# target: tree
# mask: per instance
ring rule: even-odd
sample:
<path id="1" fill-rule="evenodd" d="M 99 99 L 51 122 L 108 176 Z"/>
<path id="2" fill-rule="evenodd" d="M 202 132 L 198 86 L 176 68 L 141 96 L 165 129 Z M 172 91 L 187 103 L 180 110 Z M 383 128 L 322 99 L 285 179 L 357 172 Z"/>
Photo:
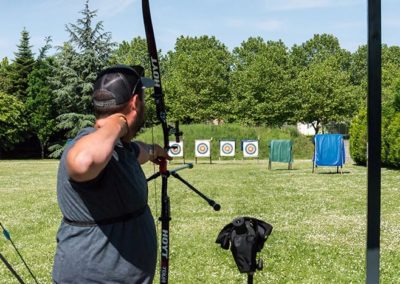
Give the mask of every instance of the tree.
<path id="1" fill-rule="evenodd" d="M 358 164 L 365 165 L 367 162 L 367 110 L 365 105 L 364 107 L 360 108 L 357 114 L 353 118 L 351 124 L 350 131 L 350 151 L 352 159 Z"/>
<path id="2" fill-rule="evenodd" d="M 20 44 L 17 46 L 19 50 L 15 53 L 15 58 L 12 65 L 11 76 L 11 81 L 12 85 L 11 87 L 10 94 L 14 95 L 23 102 L 25 102 L 27 94 L 28 81 L 28 77 L 33 68 L 35 61 L 34 56 L 31 50 L 31 46 L 29 42 L 30 39 L 29 32 L 24 28 L 21 33 L 21 37 Z"/>
<path id="3" fill-rule="evenodd" d="M 170 118 L 187 123 L 194 122 L 205 122 L 213 120 L 224 120 L 229 110 L 230 95 L 228 87 L 229 83 L 229 76 L 231 63 L 230 54 L 225 45 L 224 45 L 214 37 L 203 36 L 197 37 L 185 37 L 181 36 L 176 42 L 174 51 L 168 53 L 164 67 L 165 69 L 163 76 L 166 95 L 166 104 L 170 111 Z"/>
<path id="4" fill-rule="evenodd" d="M 382 64 L 382 115 L 389 117 L 393 115 L 396 111 L 397 100 L 399 99 L 400 91 L 400 66 L 396 66 L 396 65 L 392 63 Z"/>
<path id="5" fill-rule="evenodd" d="M 7 94 L 11 94 L 12 86 L 11 71 L 12 73 L 12 66 L 9 62 L 8 58 L 6 57 L 2 59 L 0 63 L 0 92 L 3 92 Z"/>
<path id="6" fill-rule="evenodd" d="M 136 65 L 140 65 L 144 67 L 147 74 L 151 74 L 150 63 L 147 47 L 147 43 L 146 39 L 140 37 L 140 36 L 132 39 L 130 42 L 124 41 L 118 45 L 117 49 L 113 52 L 110 58 L 110 64 L 117 64 Z"/>
<path id="7" fill-rule="evenodd" d="M 16 96 L 5 94 L 4 92 L 0 92 L 0 142 L 1 140 L 0 148 L 0 152 L 5 150 L 9 150 L 13 148 L 13 146 L 19 142 L 23 141 L 24 133 L 27 127 L 27 123 L 24 116 L 25 112 L 24 104 L 15 97 Z"/>
<path id="8" fill-rule="evenodd" d="M 400 134 L 400 110 L 392 116 L 387 128 L 384 132 L 385 134 L 384 141 L 387 146 L 386 150 L 386 154 L 385 159 L 386 164 L 390 166 L 400 168 L 400 138 L 399 140 Z"/>
<path id="9" fill-rule="evenodd" d="M 350 70 L 351 78 L 351 83 L 354 85 L 360 86 L 362 88 L 364 95 L 363 97 L 366 98 L 367 90 L 367 73 L 368 69 L 367 62 L 367 45 L 361 45 L 351 56 L 351 62 L 349 72 Z"/>
<path id="10" fill-rule="evenodd" d="M 396 106 L 399 99 L 400 93 L 400 48 L 396 46 L 389 47 L 383 44 L 382 49 L 382 108 L 383 116 L 387 116 L 390 120 L 391 115 L 392 117 L 396 111 Z"/>
<path id="11" fill-rule="evenodd" d="M 151 77 L 151 70 L 150 61 L 147 48 L 147 43 L 146 39 L 140 37 L 136 37 L 129 42 L 123 41 L 113 53 L 110 58 L 110 64 L 142 65 L 145 69 L 145 76 Z M 145 127 L 151 126 L 158 121 L 157 119 L 154 100 L 152 96 L 152 89 L 145 91 L 146 108 L 146 112 Z M 163 56 L 161 55 L 161 51 L 158 51 L 159 55 L 161 72 L 163 75 L 165 61 Z M 164 79 L 164 76 L 161 78 Z"/>
<path id="12" fill-rule="evenodd" d="M 230 89 L 233 99 L 231 105 L 234 110 L 233 120 L 248 124 L 281 126 L 286 122 L 290 121 L 293 116 L 292 110 L 293 110 L 291 94 L 290 71 L 287 48 L 282 41 L 268 41 L 266 44 L 261 37 L 256 38 L 250 38 L 233 51 L 234 64 L 232 69 Z"/>
<path id="13" fill-rule="evenodd" d="M 399 154 L 400 144 L 398 141 L 400 130 L 400 65 L 397 56 L 399 56 L 399 49 L 395 47 L 390 47 L 384 46 L 382 50 L 382 152 L 382 163 L 389 166 L 399 167 L 400 156 Z"/>
<path id="14" fill-rule="evenodd" d="M 294 89 L 297 99 L 296 103 L 297 105 L 296 110 L 298 121 L 312 124 L 317 133 L 323 124 L 341 122 L 349 123 L 349 119 L 357 110 L 363 98 L 362 87 L 359 85 L 354 86 L 350 80 L 355 78 L 356 73 L 351 73 L 351 67 L 352 57 L 351 53 L 341 48 L 338 39 L 332 35 L 326 34 L 316 34 L 313 38 L 300 45 L 293 45 L 290 55 L 290 59 L 294 67 L 294 72 L 293 77 L 295 81 Z"/>
<path id="15" fill-rule="evenodd" d="M 346 70 L 350 67 L 351 53 L 341 48 L 339 41 L 336 37 L 330 34 L 315 34 L 313 38 L 300 45 L 294 45 L 291 50 L 291 58 L 293 66 L 302 69 L 307 67 L 312 63 L 325 61 L 328 58 L 334 56 L 338 59 L 341 69 Z"/>
<path id="16" fill-rule="evenodd" d="M 400 127 L 399 119 L 400 105 L 400 48 L 394 46 L 390 47 L 383 45 L 382 48 L 382 142 L 381 154 L 383 165 L 398 167 L 400 159 L 399 151 L 400 147 L 399 139 Z M 366 156 L 367 134 L 367 112 L 366 103 L 361 104 L 359 112 L 352 120 L 350 136 L 351 153 L 354 160 L 360 164 L 365 164 L 367 160 Z M 352 73 L 352 81 L 357 83 L 361 82 L 367 94 L 367 48 L 364 46 L 359 48 L 353 56 Z M 366 94 L 362 97 L 366 99 Z"/>
<path id="17" fill-rule="evenodd" d="M 322 125 L 332 122 L 338 122 L 349 121 L 358 108 L 359 102 L 359 95 L 360 91 L 350 83 L 350 74 L 342 70 L 336 58 L 333 56 L 320 62 L 313 62 L 310 66 L 299 73 L 296 86 L 296 94 L 299 99 L 297 113 L 298 120 L 304 123 L 312 124 L 317 134 Z"/>
<path id="18" fill-rule="evenodd" d="M 28 96 L 25 104 L 26 106 L 27 114 L 29 118 L 29 130 L 36 135 L 41 145 L 41 156 L 43 159 L 51 137 L 56 131 L 56 122 L 57 112 L 54 106 L 54 99 L 53 94 L 50 88 L 48 79 L 52 72 L 54 58 L 50 57 L 46 58 L 45 52 L 50 48 L 49 39 L 46 39 L 46 45 L 40 50 L 40 55 L 33 69 L 28 78 Z"/>
<path id="19" fill-rule="evenodd" d="M 93 88 L 93 83 L 99 71 L 107 65 L 110 53 L 115 44 L 111 42 L 111 34 L 107 32 L 103 32 L 103 25 L 101 21 L 93 25 L 93 20 L 96 16 L 96 11 L 89 10 L 89 0 L 87 0 L 84 9 L 81 13 L 83 17 L 77 20 L 76 24 L 72 24 L 66 25 L 66 29 L 69 33 L 70 39 L 60 48 L 60 52 L 55 57 L 55 67 L 53 70 L 53 75 L 50 79 L 54 93 L 55 99 L 60 116 L 57 118 L 70 121 L 60 121 L 58 125 L 61 128 L 66 125 L 72 127 L 68 133 L 72 136 L 76 134 L 81 126 L 86 126 L 91 125 L 94 121 L 94 116 L 88 121 L 86 117 L 92 113 L 91 95 Z"/>

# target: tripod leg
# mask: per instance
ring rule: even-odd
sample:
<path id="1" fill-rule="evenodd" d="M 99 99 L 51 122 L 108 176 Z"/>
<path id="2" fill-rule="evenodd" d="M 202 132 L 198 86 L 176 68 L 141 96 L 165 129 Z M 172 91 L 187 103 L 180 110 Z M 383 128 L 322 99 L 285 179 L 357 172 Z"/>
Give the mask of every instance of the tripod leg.
<path id="1" fill-rule="evenodd" d="M 145 180 L 148 182 L 160 176 L 160 172 L 158 172 L 154 174 Z"/>
<path id="2" fill-rule="evenodd" d="M 178 179 L 179 180 L 194 192 L 208 202 L 208 203 L 215 211 L 219 211 L 221 207 L 220 205 L 213 200 L 209 198 L 202 193 L 185 180 L 179 175 L 175 172 L 170 172 L 172 176 Z"/>

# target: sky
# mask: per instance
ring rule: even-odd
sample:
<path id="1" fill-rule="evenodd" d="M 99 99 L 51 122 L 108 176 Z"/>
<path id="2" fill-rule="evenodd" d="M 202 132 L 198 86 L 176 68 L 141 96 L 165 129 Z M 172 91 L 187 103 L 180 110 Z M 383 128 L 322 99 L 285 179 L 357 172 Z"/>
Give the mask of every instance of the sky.
<path id="1" fill-rule="evenodd" d="M 360 46 L 367 43 L 367 0 L 168 0 L 149 0 L 157 47 L 164 53 L 173 49 L 177 38 L 181 36 L 214 36 L 231 50 L 250 37 L 260 36 L 265 40 L 282 40 L 289 49 L 295 44 L 300 45 L 310 39 L 316 34 L 326 33 L 335 35 L 339 40 L 341 47 L 353 52 Z M 33 52 L 37 55 L 39 48 L 43 46 L 47 36 L 51 36 L 53 46 L 60 46 L 69 39 L 69 34 L 64 27 L 68 24 L 75 24 L 78 18 L 82 18 L 81 12 L 84 8 L 85 0 L 0 0 L 0 59 L 6 57 L 13 59 L 21 38 L 21 33 L 24 28 L 29 32 Z M 141 6 L 141 0 L 89 0 L 89 10 L 98 10 L 94 22 L 103 21 L 104 32 L 111 32 L 113 42 L 129 41 L 138 36 L 145 37 Z M 382 42 L 390 45 L 400 45 L 400 0 L 382 0 Z M 55 52 L 55 48 L 50 51 Z"/>

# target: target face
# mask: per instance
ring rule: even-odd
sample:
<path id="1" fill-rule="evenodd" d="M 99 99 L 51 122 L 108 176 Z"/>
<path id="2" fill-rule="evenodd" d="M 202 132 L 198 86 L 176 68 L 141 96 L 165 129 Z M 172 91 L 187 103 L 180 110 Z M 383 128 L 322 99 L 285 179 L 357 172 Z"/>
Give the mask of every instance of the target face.
<path id="1" fill-rule="evenodd" d="M 206 154 L 208 151 L 208 145 L 205 144 L 205 143 L 201 143 L 197 146 L 197 150 L 199 154 Z"/>
<path id="2" fill-rule="evenodd" d="M 222 147 L 222 150 L 224 154 L 231 154 L 233 150 L 233 148 L 231 144 L 226 143 L 226 145 L 225 143 Z"/>
<path id="3" fill-rule="evenodd" d="M 255 153 L 256 151 L 256 146 L 252 143 L 248 143 L 250 144 L 246 145 L 245 150 L 247 153 L 251 155 Z"/>
<path id="4" fill-rule="evenodd" d="M 235 154 L 235 142 L 233 141 L 221 141 L 220 144 L 220 156 L 234 156 Z"/>
<path id="5" fill-rule="evenodd" d="M 174 141 L 170 141 L 169 146 L 170 144 L 169 155 L 172 157 L 183 157 L 183 142 L 180 142 L 178 143 Z"/>
<path id="6" fill-rule="evenodd" d="M 243 143 L 243 148 L 244 152 L 243 153 L 244 157 L 258 157 L 258 141 L 248 141 Z"/>
<path id="7" fill-rule="evenodd" d="M 210 140 L 196 140 L 195 143 L 195 151 L 196 157 L 210 157 Z"/>

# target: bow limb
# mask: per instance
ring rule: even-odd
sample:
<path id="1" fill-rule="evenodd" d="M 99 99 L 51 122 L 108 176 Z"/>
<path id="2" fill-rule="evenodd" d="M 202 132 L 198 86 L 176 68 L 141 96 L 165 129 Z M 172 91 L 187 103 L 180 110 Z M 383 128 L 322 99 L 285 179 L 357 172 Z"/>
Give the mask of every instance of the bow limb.
<path id="1" fill-rule="evenodd" d="M 157 116 L 161 124 L 163 132 L 164 148 L 167 152 L 169 149 L 169 133 L 170 129 L 167 123 L 167 117 L 162 88 L 159 62 L 153 28 L 152 24 L 149 4 L 149 0 L 142 0 L 142 4 L 143 16 L 149 55 L 152 73 L 152 77 L 155 82 L 153 95 L 155 100 Z M 169 228 L 170 216 L 170 205 L 167 188 L 168 188 L 168 176 L 167 163 L 166 159 L 161 159 L 159 173 L 162 179 L 161 206 L 161 217 L 160 217 L 162 233 L 161 237 L 160 276 L 160 283 L 168 283 L 169 261 L 169 236 L 170 232 Z"/>
<path id="2" fill-rule="evenodd" d="M 148 51 L 150 58 L 151 69 L 152 73 L 152 77 L 155 83 L 153 97 L 154 95 L 157 116 L 161 124 L 163 131 L 164 148 L 166 151 L 169 150 L 169 127 L 167 123 L 167 116 L 162 87 L 161 80 L 160 68 L 157 50 L 154 34 L 150 11 L 149 2 L 148 0 L 142 0 L 142 4 L 144 23 L 147 42 Z"/>

